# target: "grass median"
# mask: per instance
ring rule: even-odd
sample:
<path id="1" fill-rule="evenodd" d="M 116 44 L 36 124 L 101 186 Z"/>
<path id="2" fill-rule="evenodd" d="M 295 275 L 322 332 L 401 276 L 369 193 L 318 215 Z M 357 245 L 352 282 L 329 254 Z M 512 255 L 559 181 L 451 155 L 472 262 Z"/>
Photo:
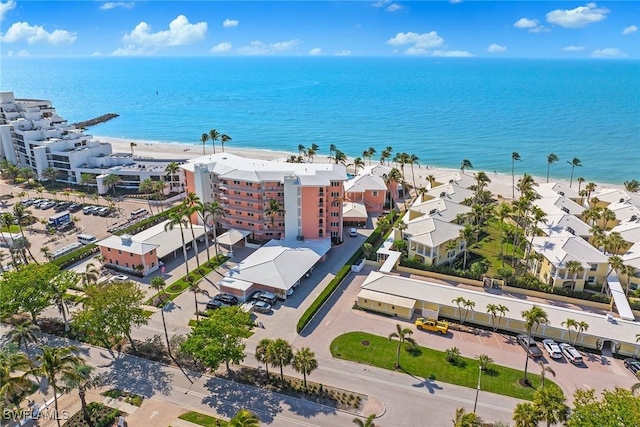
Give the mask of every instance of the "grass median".
<path id="1" fill-rule="evenodd" d="M 416 377 L 458 385 L 471 388 L 477 388 L 479 365 L 477 359 L 462 357 L 456 365 L 446 361 L 444 352 L 424 347 L 418 346 L 415 352 L 410 353 L 402 349 L 400 355 L 400 364 L 404 372 Z M 338 336 L 331 344 L 331 353 L 333 357 L 370 365 L 386 369 L 393 369 L 396 361 L 397 341 L 390 342 L 386 337 L 382 337 L 362 332 L 351 332 Z M 532 387 L 522 387 L 518 381 L 524 376 L 522 371 L 498 365 L 492 364 L 483 372 L 481 380 L 481 390 L 525 400 L 532 400 L 534 392 L 541 385 L 541 376 L 533 373 L 540 369 L 535 362 L 530 361 L 528 377 L 532 383 Z M 551 381 L 545 378 L 545 387 L 558 387 Z"/>

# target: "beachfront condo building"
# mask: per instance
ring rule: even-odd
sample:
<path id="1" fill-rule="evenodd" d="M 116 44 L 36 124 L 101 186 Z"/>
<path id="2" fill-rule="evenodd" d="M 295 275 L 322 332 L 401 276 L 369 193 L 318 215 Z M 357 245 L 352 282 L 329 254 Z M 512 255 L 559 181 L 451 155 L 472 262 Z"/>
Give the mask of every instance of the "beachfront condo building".
<path id="1" fill-rule="evenodd" d="M 97 186 L 100 194 L 107 193 L 110 189 L 104 180 L 110 175 L 116 175 L 120 179 L 116 187 L 137 189 L 142 181 L 148 178 L 154 181 L 166 180 L 169 184 L 165 192 L 179 192 L 182 188 L 179 173 L 169 177 L 165 171 L 170 160 L 139 159 L 134 157 L 132 153 L 113 153 L 111 143 L 101 142 L 72 125 L 57 114 L 50 101 L 34 99 L 15 99 L 13 92 L 0 92 L 0 156 L 21 167 L 29 167 L 39 180 L 46 180 L 48 174 L 44 172 L 52 167 L 56 172 L 55 181 L 73 185 L 87 185 Z M 82 180 L 82 174 L 93 177 L 88 184 Z"/>
<path id="2" fill-rule="evenodd" d="M 343 219 L 344 183 L 347 178 L 345 166 L 336 164 L 290 163 L 246 158 L 226 153 L 218 153 L 190 160 L 182 166 L 187 192 L 193 192 L 205 203 L 216 201 L 223 207 L 225 215 L 217 218 L 217 225 L 227 229 L 235 229 L 251 232 L 253 238 L 260 240 L 278 239 L 295 240 L 331 238 L 334 242 L 342 241 Z"/>

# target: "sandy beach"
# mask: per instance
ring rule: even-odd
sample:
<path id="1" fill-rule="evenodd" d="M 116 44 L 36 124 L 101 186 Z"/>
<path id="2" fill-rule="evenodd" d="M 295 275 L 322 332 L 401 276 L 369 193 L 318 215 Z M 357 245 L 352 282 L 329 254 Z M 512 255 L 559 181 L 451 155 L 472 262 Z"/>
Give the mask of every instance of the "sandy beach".
<path id="1" fill-rule="evenodd" d="M 203 156 L 203 148 L 201 144 L 164 143 L 117 139 L 117 138 L 94 136 L 102 142 L 108 142 L 112 144 L 113 152 L 130 153 L 131 149 L 130 143 L 135 141 L 134 153 L 135 157 L 146 158 L 181 160 L 187 160 Z M 225 151 L 239 156 L 284 162 L 291 155 L 299 155 L 295 152 L 241 148 L 227 145 Z M 453 172 L 461 172 L 457 168 L 439 168 L 428 165 L 428 159 L 421 159 L 421 164 L 414 166 L 415 182 L 418 187 L 427 186 L 429 175 L 440 176 Z M 488 189 L 494 194 L 501 196 L 506 199 L 511 199 L 512 191 L 512 178 L 510 174 L 496 173 L 492 171 L 485 171 L 491 180 Z M 622 188 L 622 186 L 597 183 L 597 191 L 608 188 Z M 329 157 L 319 155 L 314 158 L 314 163 L 329 162 Z M 410 166 L 405 166 L 405 174 L 408 181 L 413 182 Z M 213 154 L 212 146 L 209 141 L 205 147 L 205 154 Z M 537 183 L 546 183 L 546 177 L 533 176 Z M 568 185 L 570 181 L 550 178 L 550 182 L 562 182 Z M 517 170 L 515 184 L 525 171 Z M 575 173 L 573 185 L 577 188 L 576 178 L 581 175 Z M 222 151 L 219 142 L 216 146 L 216 153 Z M 472 174 L 479 171 L 467 169 L 466 174 Z M 349 167 L 348 171 L 353 173 L 353 167 Z M 371 164 L 378 162 L 374 157 Z M 352 163 L 351 157 L 347 163 Z M 366 164 L 370 164 L 367 159 Z M 518 193 L 516 189 L 516 198 Z"/>

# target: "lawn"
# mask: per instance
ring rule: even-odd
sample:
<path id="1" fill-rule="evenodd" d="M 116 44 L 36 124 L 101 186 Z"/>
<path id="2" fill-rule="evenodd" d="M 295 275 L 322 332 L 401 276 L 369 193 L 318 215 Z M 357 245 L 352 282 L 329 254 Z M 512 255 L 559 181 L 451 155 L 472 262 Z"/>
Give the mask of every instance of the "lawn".
<path id="1" fill-rule="evenodd" d="M 477 386 L 479 368 L 478 361 L 472 358 L 462 357 L 460 362 L 456 365 L 446 362 L 444 352 L 422 347 L 418 347 L 416 352 L 412 354 L 402 349 L 400 355 L 400 364 L 405 372 L 413 376 L 473 388 Z M 391 342 L 386 338 L 362 332 L 350 332 L 337 337 L 331 344 L 331 352 L 333 357 L 357 362 L 387 369 L 393 369 L 396 359 L 397 341 Z M 523 376 L 523 372 L 518 370 L 493 364 L 483 373 L 481 383 L 481 390 L 532 401 L 535 390 L 540 384 L 540 376 L 533 373 L 539 370 L 537 364 L 531 361 L 529 365 L 529 378 L 534 387 L 521 387 L 518 382 Z M 545 386 L 557 387 L 551 380 L 545 379 Z"/>
<path id="2" fill-rule="evenodd" d="M 502 268 L 502 262 L 500 256 L 500 245 L 501 239 L 499 222 L 494 219 L 490 219 L 487 224 L 486 233 L 482 234 L 479 242 L 471 245 L 469 251 L 481 256 L 489 261 L 491 265 L 488 272 L 488 276 L 496 276 L 499 269 Z M 513 246 L 511 237 L 509 241 L 503 245 L 503 249 L 505 256 L 504 267 L 514 271 L 510 264 L 512 257 Z M 525 256 L 521 248 L 516 248 L 516 258 L 521 259 Z M 512 225 L 504 224 L 505 229 L 514 227 Z"/>
<path id="3" fill-rule="evenodd" d="M 7 228 L 8 227 L 2 227 L 1 226 L 0 231 L 6 233 L 16 233 L 16 234 L 20 232 L 20 229 L 18 225 L 11 225 Z"/>
<path id="4" fill-rule="evenodd" d="M 188 412 L 183 414 L 177 418 L 205 427 L 228 426 L 227 422 L 221 419 L 216 418 L 208 415 L 193 411 Z"/>

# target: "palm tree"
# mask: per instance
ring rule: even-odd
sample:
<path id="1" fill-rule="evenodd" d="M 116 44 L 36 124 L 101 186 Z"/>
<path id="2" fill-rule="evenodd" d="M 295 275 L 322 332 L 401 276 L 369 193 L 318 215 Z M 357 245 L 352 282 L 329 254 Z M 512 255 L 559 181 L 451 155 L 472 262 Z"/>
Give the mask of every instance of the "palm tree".
<path id="1" fill-rule="evenodd" d="M 220 139 L 221 134 L 214 129 L 211 129 L 209 132 L 209 137 L 212 142 L 213 148 L 213 154 L 215 154 L 215 142 Z"/>
<path id="2" fill-rule="evenodd" d="M 408 343 L 415 346 L 415 340 L 409 336 L 413 334 L 413 332 L 410 328 L 402 328 L 400 324 L 396 324 L 396 332 L 391 333 L 388 338 L 391 343 L 394 338 L 398 340 L 398 345 L 396 355 L 396 360 L 395 369 L 400 369 L 400 350 L 403 343 Z"/>
<path id="3" fill-rule="evenodd" d="M 300 156 L 304 155 L 305 152 L 306 154 L 306 147 L 304 145 L 300 144 L 298 146 L 298 152 Z"/>
<path id="4" fill-rule="evenodd" d="M 42 253 L 46 260 L 50 262 L 52 259 L 52 253 L 51 249 L 47 246 L 43 246 L 40 248 L 40 252 Z"/>
<path id="5" fill-rule="evenodd" d="M 510 205 L 504 202 L 500 202 L 494 210 L 495 216 L 500 222 L 500 235 L 501 239 L 500 244 L 500 255 L 502 266 L 504 268 L 504 256 L 503 245 L 506 241 L 506 237 L 503 232 L 504 223 L 507 217 L 509 217 L 512 212 Z"/>
<path id="6" fill-rule="evenodd" d="M 255 357 L 258 362 L 265 364 L 267 379 L 269 376 L 268 366 L 271 361 L 269 358 L 269 347 L 272 343 L 272 339 L 265 338 L 260 340 L 256 347 L 255 352 Z"/>
<path id="7" fill-rule="evenodd" d="M 521 198 L 527 191 L 533 190 L 533 187 L 538 186 L 538 182 L 537 184 L 534 179 L 530 174 L 526 173 L 518 180 L 518 184 L 516 185 L 516 189 L 520 190 L 520 194 Z"/>
<path id="8" fill-rule="evenodd" d="M 200 270 L 199 253 L 197 241 L 193 227 L 193 215 L 196 214 L 197 216 L 198 208 L 198 204 L 200 201 L 199 197 L 193 192 L 188 192 L 186 196 L 183 201 L 184 208 L 183 209 L 183 213 L 187 220 L 189 224 L 191 232 L 192 238 L 192 244 L 194 248 L 195 257 L 196 259 L 197 269 Z"/>
<path id="9" fill-rule="evenodd" d="M 369 159 L 369 166 L 371 163 L 371 158 L 372 158 L 375 153 L 376 155 L 376 149 L 373 147 L 369 147 L 367 150 L 367 156 Z"/>
<path id="10" fill-rule="evenodd" d="M 308 375 L 318 367 L 318 363 L 315 357 L 315 353 L 307 347 L 304 348 L 297 350 L 293 356 L 291 364 L 294 370 L 299 373 L 303 373 L 303 378 L 304 386 L 306 389 L 307 385 L 306 376 Z"/>
<path id="11" fill-rule="evenodd" d="M 138 189 L 139 191 L 140 192 L 145 194 L 148 201 L 148 203 L 149 211 L 152 212 L 151 199 L 151 193 L 153 193 L 155 189 L 155 185 L 154 181 L 150 178 L 147 178 L 142 181 L 141 182 Z"/>
<path id="12" fill-rule="evenodd" d="M 364 162 L 360 157 L 356 157 L 354 160 L 354 163 L 355 175 L 358 175 L 358 170 L 365 167 L 365 163 Z"/>
<path id="13" fill-rule="evenodd" d="M 578 323 L 575 319 L 569 318 L 567 320 L 561 323 L 561 327 L 562 326 L 566 327 L 568 332 L 569 338 L 569 342 L 571 342 L 571 329 L 577 329 L 578 327 Z"/>
<path id="14" fill-rule="evenodd" d="M 6 409 L 5 404 L 16 404 L 15 398 L 20 395 L 28 389 L 30 385 L 23 375 L 12 375 L 17 372 L 26 372 L 32 367 L 32 363 L 28 355 L 17 350 L 15 344 L 10 344 L 0 348 L 0 408 L 4 412 Z"/>
<path id="15" fill-rule="evenodd" d="M 585 183 L 585 178 L 581 177 L 579 177 L 577 178 L 578 186 L 578 191 L 579 193 L 581 189 L 581 185 L 584 181 Z"/>
<path id="16" fill-rule="evenodd" d="M 540 324 L 548 324 L 549 322 L 547 313 L 541 308 L 535 305 L 533 305 L 531 309 L 522 311 L 521 315 L 525 323 L 525 329 L 527 333 L 528 337 L 528 342 L 530 342 L 533 334 L 537 328 Z M 527 352 L 524 373 L 524 379 L 525 383 L 528 383 L 527 373 L 529 357 L 529 355 Z"/>
<path id="17" fill-rule="evenodd" d="M 270 217 L 271 224 L 271 228 L 274 229 L 275 227 L 275 218 L 285 213 L 285 212 L 280 203 L 277 199 L 269 199 L 269 206 L 265 212 L 266 215 Z"/>
<path id="18" fill-rule="evenodd" d="M 209 135 L 207 133 L 203 133 L 200 138 L 201 144 L 202 142 L 203 150 L 203 156 L 205 153 L 205 149 L 206 143 L 209 139 Z"/>
<path id="19" fill-rule="evenodd" d="M 608 258 L 608 261 L 610 268 L 606 276 L 602 286 L 601 293 L 604 293 L 605 286 L 608 286 L 608 278 L 614 270 L 618 271 L 622 270 L 624 266 L 624 262 L 622 258 L 617 255 L 613 255 Z"/>
<path id="20" fill-rule="evenodd" d="M 259 417 L 248 409 L 240 409 L 236 415 L 226 424 L 231 427 L 260 427 L 260 421 Z"/>
<path id="21" fill-rule="evenodd" d="M 456 304 L 458 308 L 458 312 L 459 316 L 460 324 L 464 323 L 462 312 L 462 308 L 467 300 L 464 297 L 460 296 L 456 298 L 451 301 Z"/>
<path id="22" fill-rule="evenodd" d="M 631 282 L 631 278 L 636 276 L 638 273 L 637 269 L 631 265 L 624 265 L 622 269 L 622 273 L 627 276 L 626 284 L 625 295 L 629 296 L 628 295 Z"/>
<path id="23" fill-rule="evenodd" d="M 67 390 L 78 388 L 78 393 L 82 409 L 83 417 L 88 426 L 93 427 L 95 424 L 90 415 L 86 400 L 86 390 L 93 388 L 98 388 L 101 384 L 101 377 L 99 376 L 93 375 L 93 367 L 81 363 L 73 366 L 73 370 L 67 371 L 61 376 L 66 386 Z"/>
<path id="24" fill-rule="evenodd" d="M 571 189 L 573 177 L 575 167 L 581 167 L 582 165 L 580 159 L 576 157 L 574 157 L 571 161 L 567 161 L 567 163 L 571 165 L 571 170 L 570 187 Z"/>
<path id="25" fill-rule="evenodd" d="M 64 392 L 64 388 L 57 382 L 60 376 L 65 377 L 73 374 L 77 365 L 84 364 L 84 360 L 80 357 L 75 355 L 78 351 L 77 347 L 72 346 L 68 347 L 50 347 L 46 346 L 41 348 L 41 354 L 37 355 L 35 359 L 38 366 L 30 370 L 29 373 L 35 376 L 40 376 L 47 379 L 48 386 L 52 387 L 54 394 L 54 399 L 55 413 L 59 414 L 58 405 L 58 395 Z M 60 417 L 56 417 L 58 426 L 60 427 Z"/>
<path id="26" fill-rule="evenodd" d="M 395 199 L 398 195 L 397 184 L 402 182 L 402 178 L 401 173 L 398 169 L 392 168 L 389 173 L 383 176 L 386 185 L 389 189 L 390 205 L 391 208 L 394 208 Z"/>
<path id="27" fill-rule="evenodd" d="M 86 187 L 90 184 L 94 184 L 96 181 L 96 179 L 94 175 L 89 173 L 81 173 L 80 180 L 79 184 Z"/>
<path id="28" fill-rule="evenodd" d="M 291 362 L 293 358 L 293 351 L 291 346 L 285 339 L 277 338 L 271 342 L 267 350 L 269 359 L 272 367 L 280 367 L 281 379 L 283 385 L 284 383 L 283 367 L 288 366 Z"/>
<path id="29" fill-rule="evenodd" d="M 6 335 L 9 342 L 17 344 L 19 350 L 24 343 L 25 354 L 29 354 L 28 349 L 28 343 L 36 343 L 37 345 L 38 339 L 36 332 L 40 332 L 40 328 L 36 325 L 28 321 L 24 321 L 24 322 L 17 324 L 14 328 L 9 330 Z"/>
<path id="30" fill-rule="evenodd" d="M 594 192 L 597 185 L 595 183 L 591 182 L 590 182 L 585 186 L 585 190 L 587 191 L 587 196 L 586 200 L 587 204 L 589 204 L 589 200 L 592 193 Z"/>
<path id="31" fill-rule="evenodd" d="M 380 157 L 380 162 L 383 166 L 386 160 L 390 159 L 391 155 L 391 151 L 387 149 L 388 148 L 390 148 L 391 147 L 387 147 L 387 148 L 382 151 Z"/>
<path id="32" fill-rule="evenodd" d="M 566 266 L 567 272 L 573 275 L 572 282 L 572 290 L 576 289 L 575 288 L 578 273 L 582 272 L 584 269 L 582 266 L 581 262 L 575 260 L 571 260 L 566 263 Z"/>
<path id="33" fill-rule="evenodd" d="M 96 267 L 93 263 L 88 263 L 85 267 L 85 272 L 81 274 L 81 282 L 84 288 L 97 282 L 101 275 L 101 270 Z"/>
<path id="34" fill-rule="evenodd" d="M 166 284 L 165 280 L 161 277 L 157 276 L 152 279 L 150 283 L 150 287 L 159 294 L 164 291 Z M 162 307 L 160 309 L 167 346 L 167 350 L 170 357 L 171 357 L 171 348 L 168 335 L 165 318 L 164 313 L 164 308 Z M 197 304 L 196 306 L 196 313 L 197 311 Z"/>
<path id="35" fill-rule="evenodd" d="M 541 361 L 538 361 L 538 364 L 541 370 L 540 377 L 541 375 L 541 387 L 544 387 L 545 380 L 546 374 L 547 372 L 553 376 L 555 379 L 555 372 L 550 366 L 546 365 Z"/>
<path id="36" fill-rule="evenodd" d="M 533 405 L 540 418 L 540 421 L 546 421 L 547 427 L 549 427 L 553 424 L 563 423 L 568 420 L 569 413 L 569 409 L 565 402 L 565 397 L 561 389 L 556 387 L 552 387 L 546 388 L 542 387 L 534 393 Z"/>
<path id="37" fill-rule="evenodd" d="M 469 310 L 473 310 L 476 304 L 475 302 L 469 299 L 467 299 L 462 303 L 465 310 L 465 314 L 464 319 L 466 322 L 467 315 L 468 317 Z"/>
<path id="38" fill-rule="evenodd" d="M 199 312 L 198 308 L 197 295 L 203 292 L 201 288 L 200 287 L 200 281 L 191 281 L 193 282 L 189 282 L 188 290 L 192 292 L 193 292 L 194 298 L 194 302 L 196 318 L 196 321 L 199 321 Z"/>
<path id="39" fill-rule="evenodd" d="M 122 182 L 122 180 L 119 175 L 111 174 L 110 174 L 105 177 L 103 182 L 107 187 L 107 188 L 111 190 L 114 195 L 115 193 L 116 186 Z"/>
<path id="40" fill-rule="evenodd" d="M 65 332 L 69 331 L 68 313 L 70 315 L 69 307 L 74 304 L 74 301 L 67 297 L 67 290 L 72 286 L 74 286 L 80 281 L 77 273 L 73 271 L 62 271 L 50 282 L 51 300 L 52 304 L 56 307 L 63 318 Z"/>
<path id="41" fill-rule="evenodd" d="M 167 217 L 169 222 L 165 224 L 165 232 L 173 230 L 177 225 L 180 229 L 180 234 L 182 241 L 182 245 L 184 260 L 185 261 L 186 275 L 189 276 L 188 258 L 187 257 L 186 245 L 184 236 L 183 227 L 186 226 L 187 222 L 184 218 L 183 213 L 179 210 L 169 213 Z"/>
<path id="42" fill-rule="evenodd" d="M 549 182 L 549 178 L 550 166 L 554 163 L 558 162 L 559 161 L 559 157 L 555 154 L 554 153 L 550 153 L 547 157 L 547 165 L 548 163 L 547 170 L 547 175 L 546 180 L 547 184 Z"/>
<path id="43" fill-rule="evenodd" d="M 540 232 L 538 225 L 540 223 L 547 224 L 546 214 L 543 210 L 536 206 L 534 206 L 531 211 L 531 217 L 530 221 L 531 225 L 529 231 L 531 236 L 529 244 L 527 249 L 527 253 L 525 258 L 525 262 L 529 265 L 529 257 L 532 251 L 534 237 Z"/>
<path id="44" fill-rule="evenodd" d="M 307 158 L 310 163 L 313 163 L 313 160 L 317 152 L 317 150 L 312 147 L 310 147 L 306 150 L 306 154 Z M 357 173 L 357 168 L 356 170 L 356 175 Z"/>
<path id="45" fill-rule="evenodd" d="M 353 423 L 354 423 L 360 427 L 376 427 L 375 423 L 372 421 L 376 418 L 376 414 L 371 414 L 363 421 L 359 418 L 357 418 L 357 417 L 353 419 Z"/>
<path id="46" fill-rule="evenodd" d="M 58 175 L 59 175 L 59 171 L 56 169 L 52 167 L 48 167 L 43 170 L 41 174 L 44 179 L 48 180 L 52 184 L 54 184 Z"/>
<path id="47" fill-rule="evenodd" d="M 223 134 L 220 136 L 221 148 L 223 153 L 224 151 L 224 144 L 227 142 L 231 141 L 232 139 L 231 137 L 225 134 Z"/>
<path id="48" fill-rule="evenodd" d="M 347 161 L 347 157 L 345 153 L 340 150 L 336 150 L 335 154 L 334 155 L 334 163 L 337 164 L 341 164 L 346 166 Z"/>
<path id="49" fill-rule="evenodd" d="M 521 157 L 518 152 L 513 151 L 511 156 L 512 160 L 512 198 L 516 199 L 515 198 L 515 161 L 521 161 Z"/>
<path id="50" fill-rule="evenodd" d="M 451 420 L 453 423 L 453 427 L 482 427 L 483 423 L 482 419 L 473 412 L 467 413 L 464 408 L 458 408 L 456 411 L 455 418 Z"/>
<path id="51" fill-rule="evenodd" d="M 466 269 L 467 256 L 471 239 L 474 234 L 473 227 L 469 224 L 465 224 L 463 228 L 460 231 L 459 237 L 466 242 L 465 243 L 463 254 L 463 270 L 467 270 Z"/>
<path id="52" fill-rule="evenodd" d="M 171 162 L 166 166 L 165 171 L 169 179 L 170 185 L 170 191 L 173 191 L 174 186 L 178 184 L 179 183 L 175 183 L 175 177 L 177 173 L 180 169 L 180 165 L 176 162 Z"/>
<path id="53" fill-rule="evenodd" d="M 28 253 L 31 259 L 33 259 L 36 264 L 38 264 L 37 260 L 33 256 L 30 250 L 30 245 L 24 233 L 23 224 L 25 224 L 29 218 L 33 216 L 30 210 L 26 209 L 22 204 L 15 203 L 13 207 L 13 216 L 17 224 L 22 237 L 23 242 L 26 243 L 24 247 Z"/>
<path id="54" fill-rule="evenodd" d="M 337 151 L 337 149 L 336 145 L 332 144 L 330 144 L 330 148 L 329 149 L 330 152 L 329 159 L 331 163 L 332 159 L 333 153 Z"/>
<path id="55" fill-rule="evenodd" d="M 473 169 L 473 166 L 470 160 L 466 159 L 463 159 L 460 164 L 460 168 L 462 173 L 464 174 L 464 170 L 469 169 Z"/>
<path id="56" fill-rule="evenodd" d="M 540 420 L 540 416 L 538 412 L 532 403 L 518 403 L 514 411 L 512 419 L 515 421 L 515 427 L 538 427 L 538 423 Z"/>
<path id="57" fill-rule="evenodd" d="M 577 327 L 577 332 L 576 337 L 574 341 L 573 345 L 575 345 L 579 337 L 579 336 L 582 332 L 586 332 L 589 328 L 589 324 L 584 321 L 579 321 Z"/>
<path id="58" fill-rule="evenodd" d="M 606 207 L 605 207 L 601 209 L 601 219 L 604 220 L 603 227 L 604 230 L 607 230 L 607 226 L 609 222 L 610 221 L 614 221 L 616 220 L 616 216 L 614 212 L 608 208 Z"/>
<path id="59" fill-rule="evenodd" d="M 199 202 L 197 205 L 197 211 L 203 221 L 206 230 L 209 220 L 211 220 L 211 228 L 213 232 L 214 248 L 216 255 L 216 262 L 219 256 L 218 252 L 217 231 L 216 223 L 218 218 L 226 216 L 225 215 L 224 209 L 217 200 L 205 203 Z M 207 250 L 207 259 L 210 260 L 209 252 L 208 233 L 207 231 L 205 234 L 205 243 Z"/>
<path id="60" fill-rule="evenodd" d="M 134 147 L 135 147 L 138 145 L 134 142 L 130 142 L 130 147 L 132 156 L 134 153 Z"/>
<path id="61" fill-rule="evenodd" d="M 640 182 L 635 179 L 632 179 L 632 180 L 624 182 L 624 189 L 630 192 L 636 192 L 640 191 Z"/>
<path id="62" fill-rule="evenodd" d="M 489 356 L 485 354 L 481 354 L 476 356 L 477 361 L 478 359 L 479 368 L 484 371 L 487 369 L 489 364 L 493 363 L 493 359 Z"/>

